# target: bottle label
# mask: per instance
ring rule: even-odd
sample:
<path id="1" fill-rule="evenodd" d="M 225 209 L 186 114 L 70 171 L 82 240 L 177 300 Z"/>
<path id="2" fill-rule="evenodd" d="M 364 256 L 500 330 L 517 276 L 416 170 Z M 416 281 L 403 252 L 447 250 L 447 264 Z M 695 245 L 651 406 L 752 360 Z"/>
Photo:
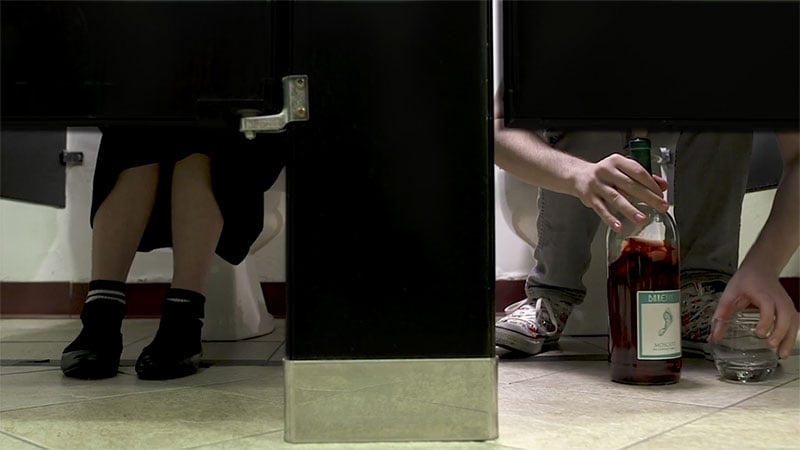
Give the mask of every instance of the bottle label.
<path id="1" fill-rule="evenodd" d="M 638 359 L 645 360 L 654 360 L 673 359 L 681 356 L 681 329 L 680 290 L 669 290 L 665 291 L 637 291 L 637 311 Z"/>

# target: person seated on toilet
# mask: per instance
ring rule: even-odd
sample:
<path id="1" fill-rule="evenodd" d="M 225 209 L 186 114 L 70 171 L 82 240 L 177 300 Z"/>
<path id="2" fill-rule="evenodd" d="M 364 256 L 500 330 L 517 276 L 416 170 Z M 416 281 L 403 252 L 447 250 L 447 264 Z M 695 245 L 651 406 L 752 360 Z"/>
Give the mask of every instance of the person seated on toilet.
<path id="1" fill-rule="evenodd" d="M 751 305 L 759 308 L 762 317 L 756 331 L 763 337 L 772 329 L 768 342 L 784 359 L 792 352 L 798 330 L 798 313 L 779 281 L 780 273 L 798 247 L 800 236 L 798 221 L 798 169 L 800 152 L 797 133 L 778 133 L 785 168 L 768 220 L 737 271 L 740 218 L 752 144 L 752 133 L 664 132 L 648 134 L 655 148 L 666 142 L 676 152 L 674 193 L 676 218 L 680 236 L 681 278 L 682 345 L 686 351 L 702 351 L 710 358 L 706 345 L 713 318 L 726 318 Z M 541 187 L 539 198 L 538 239 L 534 255 L 536 261 L 526 280 L 526 298 L 507 308 L 508 314 L 496 322 L 496 344 L 501 347 L 530 354 L 538 353 L 549 344 L 557 342 L 573 307 L 581 303 L 587 293 L 581 279 L 589 266 L 591 243 L 601 220 L 615 232 L 621 229 L 618 213 L 638 223 L 646 219 L 632 204 L 640 200 L 662 212 L 669 207 L 662 194 L 667 188 L 666 180 L 648 173 L 635 162 L 621 155 L 630 133 L 626 130 L 555 132 L 504 128 L 502 87 L 495 98 L 495 164 L 525 182 Z"/>
<path id="2" fill-rule="evenodd" d="M 62 371 L 68 377 L 98 379 L 116 376 L 122 350 L 121 324 L 126 312 L 126 279 L 136 252 L 168 247 L 173 249 L 173 278 L 162 304 L 162 313 L 157 332 L 152 342 L 144 348 L 135 365 L 138 377 L 145 379 L 172 379 L 197 372 L 202 348 L 201 338 L 208 273 L 214 253 L 232 264 L 238 264 L 244 259 L 263 226 L 263 194 L 277 178 L 285 162 L 285 152 L 279 135 L 248 140 L 234 128 L 108 127 L 103 130 L 93 182 L 93 195 L 90 222 L 92 226 L 91 275 L 88 294 L 81 313 L 82 328 L 77 338 L 64 349 L 61 360 Z"/>

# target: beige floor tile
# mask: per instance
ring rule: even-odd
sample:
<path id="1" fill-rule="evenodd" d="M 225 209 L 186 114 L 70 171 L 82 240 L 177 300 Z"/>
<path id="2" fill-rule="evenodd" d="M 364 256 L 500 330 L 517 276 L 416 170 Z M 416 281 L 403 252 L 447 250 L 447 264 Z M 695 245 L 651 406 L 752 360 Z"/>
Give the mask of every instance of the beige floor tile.
<path id="1" fill-rule="evenodd" d="M 769 391 L 747 400 L 728 409 L 742 409 L 756 411 L 770 410 L 781 411 L 792 413 L 797 421 L 798 431 L 800 431 L 800 380 L 794 380 Z M 798 446 L 800 449 L 800 434 L 798 434 Z"/>
<path id="2" fill-rule="evenodd" d="M 201 388 L 182 388 L 176 390 L 145 393 L 13 411 L 3 414 L 0 431 L 23 437 L 43 447 L 67 449 L 173 449 L 193 447 L 281 430 L 283 426 L 283 409 L 249 397 Z"/>
<path id="3" fill-rule="evenodd" d="M 746 448 L 751 449 L 800 449 L 800 381 L 793 381 L 731 407 L 642 442 L 632 448 L 638 449 L 665 448 L 685 448 L 685 443 L 690 442 L 695 448 L 714 449 Z"/>
<path id="4" fill-rule="evenodd" d="M 281 342 L 269 341 L 250 341 L 248 340 L 229 343 L 209 342 L 203 343 L 203 359 L 209 361 L 219 360 L 226 361 L 235 361 L 239 360 L 250 361 L 268 361 L 270 358 L 282 344 Z"/>
<path id="5" fill-rule="evenodd" d="M 1 433 L 0 434 L 0 449 L 7 450 L 29 450 L 40 449 L 42 448 L 37 446 L 15 437 Z"/>
<path id="6" fill-rule="evenodd" d="M 146 337 L 135 342 L 128 343 L 124 345 L 122 354 L 121 355 L 121 360 L 127 365 L 132 365 L 140 355 L 145 346 L 149 345 L 152 340 L 150 337 Z"/>
<path id="7" fill-rule="evenodd" d="M 0 376 L 0 411 L 8 411 L 41 406 L 69 403 L 114 396 L 123 396 L 129 394 L 181 388 L 173 384 L 156 381 L 143 381 L 125 374 L 120 374 L 111 378 L 100 380 L 82 380 L 65 377 L 58 368 L 54 370 L 9 374 Z"/>
<path id="8" fill-rule="evenodd" d="M 80 319 L 1 319 L 0 323 L 3 327 L 2 336 L 0 340 L 0 359 L 7 360 L 49 360 L 58 361 L 64 348 L 77 336 L 81 328 Z M 126 319 L 122 324 L 123 344 L 131 349 L 123 354 L 123 359 L 136 358 L 141 350 L 155 333 L 158 323 L 158 319 Z"/>
<path id="9" fill-rule="evenodd" d="M 406 449 L 413 450 L 435 450 L 439 449 L 492 450 L 512 449 L 516 447 L 509 447 L 499 444 L 495 441 L 479 442 L 408 442 L 386 443 L 351 443 L 329 444 L 298 444 L 288 443 L 283 440 L 283 431 L 266 434 L 212 444 L 205 446 L 198 447 L 198 450 L 260 450 L 264 449 L 277 450 L 309 450 L 313 449 L 326 450 L 402 450 Z"/>
<path id="10" fill-rule="evenodd" d="M 519 384 L 537 388 L 557 389 L 563 392 L 568 392 L 596 394 L 614 398 L 618 397 L 653 400 L 719 408 L 729 406 L 775 387 L 793 378 L 792 374 L 782 370 L 778 371 L 772 379 L 762 383 L 742 384 L 725 382 L 719 379 L 716 369 L 712 362 L 695 358 L 685 358 L 680 383 L 664 386 L 631 386 L 612 382 L 609 378 L 608 363 L 599 361 L 575 362 L 577 369 L 534 380 L 524 381 Z"/>
<path id="11" fill-rule="evenodd" d="M 529 387 L 524 382 L 499 386 L 499 444 L 526 449 L 582 448 L 591 449 L 621 448 L 707 415 L 717 409 L 699 406 L 678 404 L 641 399 L 609 396 L 594 393 L 561 390 L 557 387 Z M 556 379 L 561 378 L 559 374 L 546 377 Z"/>
<path id="12" fill-rule="evenodd" d="M 29 373 L 47 371 L 60 371 L 59 367 L 52 365 L 48 364 L 46 365 L 16 365 L 10 366 L 6 365 L 0 366 L 0 376 L 4 375 L 25 373 Z M 0 378 L 0 388 L 2 385 L 2 378 Z"/>
<path id="13" fill-rule="evenodd" d="M 218 363 L 210 363 L 204 361 L 196 374 L 166 381 L 177 386 L 188 386 L 192 387 L 207 386 L 237 381 L 256 379 L 269 379 L 277 377 L 283 378 L 283 365 L 260 362 L 250 365 L 248 361 L 241 361 L 231 362 L 229 366 L 225 361 Z M 120 367 L 119 372 L 127 375 L 136 376 L 134 362 L 130 361 L 125 365 Z"/>
<path id="14" fill-rule="evenodd" d="M 122 325 L 123 343 L 126 345 L 144 340 L 148 340 L 155 336 L 159 321 L 158 319 L 125 319 Z"/>
<path id="15" fill-rule="evenodd" d="M 573 338 L 594 346 L 601 350 L 602 354 L 607 354 L 609 346 L 608 340 L 608 336 L 573 336 Z"/>
<path id="16" fill-rule="evenodd" d="M 156 332 L 158 319 L 126 319 L 123 324 L 125 341 L 123 374 L 108 380 L 86 381 L 64 378 L 56 365 L 0 365 L 0 448 L 128 449 L 133 448 L 274 449 L 423 449 L 454 448 L 475 449 L 636 448 L 800 448 L 800 356 L 782 361 L 779 369 L 768 382 L 743 385 L 720 380 L 712 363 L 699 359 L 686 359 L 681 382 L 673 386 L 641 387 L 616 384 L 608 380 L 608 366 L 604 359 L 607 343 L 606 337 L 564 336 L 559 348 L 534 357 L 518 356 L 500 357 L 499 374 L 500 439 L 488 442 L 289 445 L 283 441 L 283 366 L 276 363 L 285 357 L 285 319 L 278 320 L 273 334 L 237 342 L 204 342 L 204 361 L 220 363 L 201 369 L 197 375 L 163 382 L 138 380 L 131 364 Z M 1 319 L 0 324 L 0 360 L 58 360 L 64 347 L 80 331 L 79 319 Z M 230 365 L 238 362 L 258 362 L 254 365 Z"/>
<path id="17" fill-rule="evenodd" d="M 265 363 L 282 347 L 283 343 L 276 341 L 248 341 L 224 342 L 203 342 L 203 352 L 202 359 L 207 362 L 222 361 L 248 361 Z M 121 358 L 128 365 L 135 361 L 141 353 L 144 348 L 151 343 L 152 339 L 148 338 L 125 346 Z M 279 357 L 276 361 L 280 361 L 283 357 Z"/>
<path id="18" fill-rule="evenodd" d="M 62 352 L 69 342 L 68 341 L 60 342 L 6 342 L 0 342 L 0 359 L 4 361 L 14 360 L 31 361 L 40 361 L 59 360 Z"/>
<path id="19" fill-rule="evenodd" d="M 266 335 L 247 339 L 247 341 L 277 341 L 281 342 L 285 340 L 286 334 L 286 328 L 285 319 L 275 319 L 275 329 L 270 333 Z"/>
<path id="20" fill-rule="evenodd" d="M 775 378 L 786 379 L 800 378 L 800 356 L 795 355 L 786 359 L 780 360 L 778 369 L 775 374 Z"/>
<path id="21" fill-rule="evenodd" d="M 581 365 L 577 362 L 563 361 L 529 360 L 531 359 L 511 360 L 505 360 L 501 359 L 498 365 L 498 384 L 510 384 L 528 380 L 532 380 L 566 371 L 574 370 Z"/>
<path id="22" fill-rule="evenodd" d="M 271 356 L 269 360 L 271 362 L 282 362 L 286 357 L 286 346 L 285 342 L 282 342 L 280 346 L 278 348 Z"/>
<path id="23" fill-rule="evenodd" d="M 283 412 L 284 404 L 284 391 L 283 376 L 277 377 L 264 376 L 259 378 L 204 386 L 202 389 L 221 392 L 243 396 L 277 409 Z M 281 421 L 281 429 L 283 426 L 283 421 Z"/>
<path id="24" fill-rule="evenodd" d="M 7 342 L 53 341 L 64 342 L 71 341 L 81 329 L 80 319 L 0 319 L 0 341 Z"/>
<path id="25" fill-rule="evenodd" d="M 262 388 L 265 392 L 280 387 L 282 397 L 284 382 L 283 366 L 213 366 L 208 368 L 201 368 L 197 374 L 167 381 L 170 383 L 178 385 L 196 387 L 205 387 L 222 390 L 226 390 L 244 395 L 250 395 L 256 397 L 263 397 Z M 239 382 L 241 387 L 228 387 Z M 132 373 L 133 368 L 129 368 Z"/>

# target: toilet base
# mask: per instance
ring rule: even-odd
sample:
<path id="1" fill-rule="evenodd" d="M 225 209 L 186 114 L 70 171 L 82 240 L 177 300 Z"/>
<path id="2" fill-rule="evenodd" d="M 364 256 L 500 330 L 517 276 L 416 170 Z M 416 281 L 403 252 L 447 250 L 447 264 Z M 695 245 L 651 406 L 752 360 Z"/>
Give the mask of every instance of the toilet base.
<path id="1" fill-rule="evenodd" d="M 205 306 L 205 318 L 202 333 L 202 341 L 235 341 L 253 338 L 271 333 L 275 328 L 274 318 L 267 310 L 266 303 L 257 274 L 249 257 L 238 265 L 232 265 L 216 256 L 211 268 Z"/>

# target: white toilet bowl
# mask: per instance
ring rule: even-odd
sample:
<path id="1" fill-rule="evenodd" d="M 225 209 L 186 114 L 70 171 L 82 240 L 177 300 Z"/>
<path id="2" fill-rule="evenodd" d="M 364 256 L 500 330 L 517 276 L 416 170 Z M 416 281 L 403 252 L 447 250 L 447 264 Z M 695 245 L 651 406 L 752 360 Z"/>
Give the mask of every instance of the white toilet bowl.
<path id="1" fill-rule="evenodd" d="M 503 170 L 495 169 L 497 195 L 496 199 L 498 207 L 505 222 L 511 228 L 515 235 L 529 245 L 531 249 L 535 247 L 538 238 L 537 221 L 539 213 L 537 204 L 539 193 L 539 188 L 525 182 Z"/>
<path id="2" fill-rule="evenodd" d="M 535 263 L 533 251 L 538 241 L 538 232 L 537 223 L 539 215 L 538 204 L 539 188 L 526 183 L 505 171 L 496 169 L 496 212 L 501 216 L 496 219 L 496 242 L 499 277 L 524 280 Z M 582 280 L 587 288 L 587 296 L 585 301 L 574 308 L 563 332 L 568 335 L 603 335 L 607 333 L 607 303 L 605 295 L 606 264 L 605 251 L 605 232 L 603 226 L 592 242 L 592 261 Z"/>
<path id="3" fill-rule="evenodd" d="M 284 220 L 281 209 L 285 201 L 285 176 L 283 171 L 272 187 L 264 194 L 264 229 L 251 248 L 249 255 L 238 265 L 233 265 L 216 256 L 210 270 L 205 309 L 205 320 L 202 332 L 202 339 L 206 341 L 232 341 L 246 339 L 269 334 L 274 330 L 274 319 L 267 309 L 253 255 L 280 234 L 284 224 Z"/>

